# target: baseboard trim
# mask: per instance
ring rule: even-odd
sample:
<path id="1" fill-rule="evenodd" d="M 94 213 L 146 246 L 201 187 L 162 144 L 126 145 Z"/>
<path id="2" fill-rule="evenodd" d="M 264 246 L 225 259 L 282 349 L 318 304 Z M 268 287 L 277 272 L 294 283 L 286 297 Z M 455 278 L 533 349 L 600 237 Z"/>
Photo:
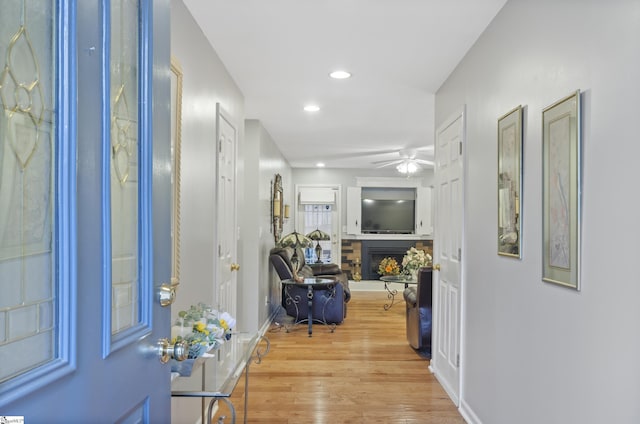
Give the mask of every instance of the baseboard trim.
<path id="1" fill-rule="evenodd" d="M 459 411 L 465 420 L 469 424 L 482 424 L 482 422 L 470 406 L 466 402 L 463 398 L 460 404 Z"/>
<path id="2" fill-rule="evenodd" d="M 260 329 L 259 332 L 260 335 L 263 336 L 266 334 L 272 324 L 281 313 L 281 308 L 279 307 L 273 310 L 269 317 L 264 323 Z"/>

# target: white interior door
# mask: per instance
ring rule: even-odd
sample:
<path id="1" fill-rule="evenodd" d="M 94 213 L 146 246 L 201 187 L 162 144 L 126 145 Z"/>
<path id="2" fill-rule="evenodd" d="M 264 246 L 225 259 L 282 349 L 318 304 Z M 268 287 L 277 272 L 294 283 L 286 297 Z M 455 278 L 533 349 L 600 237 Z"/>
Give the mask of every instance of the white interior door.
<path id="1" fill-rule="evenodd" d="M 441 126 L 436 132 L 435 173 L 437 195 L 436 220 L 434 243 L 434 281 L 434 329 L 431 367 L 436 376 L 454 402 L 458 405 L 460 394 L 460 359 L 462 280 L 462 250 L 464 189 L 463 180 L 464 111 L 460 111 Z"/>
<path id="2" fill-rule="evenodd" d="M 217 297 L 216 302 L 218 310 L 228 312 L 236 318 L 237 281 L 239 266 L 237 262 L 237 243 L 238 237 L 236 191 L 236 165 L 237 131 L 229 116 L 218 103 L 217 108 L 217 133 L 218 147 L 217 151 L 218 157 L 217 163 L 218 167 L 217 176 L 217 236 L 218 254 L 216 279 L 214 292 Z"/>

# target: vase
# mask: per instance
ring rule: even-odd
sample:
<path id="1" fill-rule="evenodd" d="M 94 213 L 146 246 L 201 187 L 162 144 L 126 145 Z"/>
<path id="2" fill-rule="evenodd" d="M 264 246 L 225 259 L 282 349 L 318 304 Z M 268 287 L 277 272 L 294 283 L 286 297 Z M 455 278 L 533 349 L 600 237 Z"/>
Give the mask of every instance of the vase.
<path id="1" fill-rule="evenodd" d="M 171 372 L 176 372 L 183 376 L 190 376 L 192 372 L 193 367 L 195 363 L 196 359 L 186 359 L 182 361 L 178 361 L 174 359 L 170 359 L 171 367 Z"/>
<path id="2" fill-rule="evenodd" d="M 418 269 L 414 269 L 416 270 L 411 270 L 409 275 L 410 275 L 411 280 L 416 281 L 417 281 L 418 277 Z"/>

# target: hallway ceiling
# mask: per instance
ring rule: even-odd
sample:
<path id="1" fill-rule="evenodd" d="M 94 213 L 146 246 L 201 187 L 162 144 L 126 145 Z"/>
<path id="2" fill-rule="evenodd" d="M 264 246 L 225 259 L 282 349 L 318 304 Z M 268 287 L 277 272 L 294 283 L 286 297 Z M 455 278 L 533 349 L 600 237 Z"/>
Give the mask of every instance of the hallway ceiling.
<path id="1" fill-rule="evenodd" d="M 430 159 L 433 151 L 434 131 L 434 95 L 507 0 L 183 0 L 244 95 L 246 119 L 259 119 L 293 168 L 313 167 L 320 161 L 333 168 L 377 168 L 380 162 L 400 159 L 400 150 L 418 148 L 418 158 Z M 354 76 L 345 80 L 332 80 L 327 74 L 337 69 L 349 71 Z M 321 109 L 316 113 L 304 112 L 303 107 L 309 103 L 317 104 Z"/>

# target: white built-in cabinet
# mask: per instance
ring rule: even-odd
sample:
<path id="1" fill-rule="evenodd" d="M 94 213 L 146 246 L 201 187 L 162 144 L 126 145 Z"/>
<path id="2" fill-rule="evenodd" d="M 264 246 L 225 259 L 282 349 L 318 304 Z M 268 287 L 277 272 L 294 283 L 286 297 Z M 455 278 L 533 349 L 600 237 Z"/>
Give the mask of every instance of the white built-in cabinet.
<path id="1" fill-rule="evenodd" d="M 415 235 L 428 236 L 433 235 L 432 208 L 432 198 L 431 187 L 416 187 Z M 352 235 L 361 235 L 361 217 L 362 213 L 361 192 L 361 187 L 347 187 L 347 208 L 346 212 L 347 218 L 346 226 L 347 234 Z"/>
<path id="2" fill-rule="evenodd" d="M 416 187 L 416 227 L 415 231 L 417 235 L 433 235 L 432 214 L 432 210 L 431 187 Z"/>
<path id="3" fill-rule="evenodd" d="M 361 234 L 361 187 L 347 187 L 347 234 L 354 235 Z"/>

